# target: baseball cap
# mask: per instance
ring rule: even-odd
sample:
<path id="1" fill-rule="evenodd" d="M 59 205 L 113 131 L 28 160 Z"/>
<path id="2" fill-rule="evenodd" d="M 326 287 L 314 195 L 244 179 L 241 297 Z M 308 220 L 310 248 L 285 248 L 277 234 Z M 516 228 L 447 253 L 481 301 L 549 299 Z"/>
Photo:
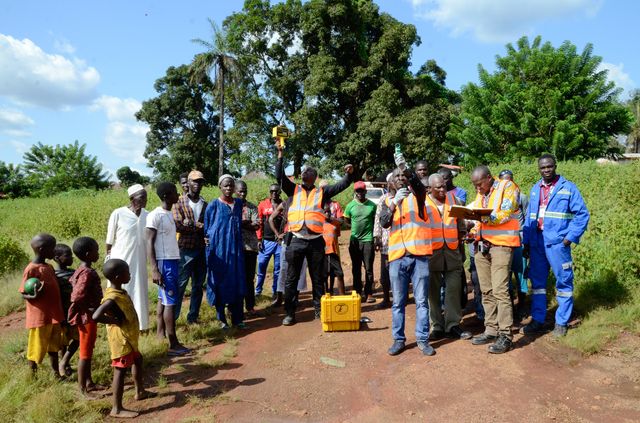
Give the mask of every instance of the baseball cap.
<path id="1" fill-rule="evenodd" d="M 202 172 L 196 170 L 192 170 L 188 175 L 188 180 L 196 181 L 197 180 L 205 180 L 204 176 Z"/>
<path id="2" fill-rule="evenodd" d="M 354 185 L 354 190 L 366 190 L 366 186 L 364 182 L 362 181 L 356 181 Z"/>

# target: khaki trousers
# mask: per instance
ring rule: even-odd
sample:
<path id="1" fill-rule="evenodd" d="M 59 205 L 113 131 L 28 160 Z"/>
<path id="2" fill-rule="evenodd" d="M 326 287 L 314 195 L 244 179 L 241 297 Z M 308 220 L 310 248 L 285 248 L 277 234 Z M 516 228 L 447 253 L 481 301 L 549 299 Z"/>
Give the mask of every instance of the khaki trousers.
<path id="1" fill-rule="evenodd" d="M 509 287 L 508 283 L 511 270 L 511 262 L 513 254 L 513 247 L 492 246 L 489 254 L 485 255 L 476 251 L 475 258 L 475 263 L 482 293 L 482 303 L 485 313 L 485 333 L 492 336 L 503 335 L 512 340 L 511 328 L 513 324 L 512 305 L 509 293 Z"/>
<path id="2" fill-rule="evenodd" d="M 431 322 L 432 330 L 439 330 L 447 332 L 453 327 L 459 325 L 462 318 L 462 312 L 460 299 L 462 287 L 461 282 L 461 275 L 462 269 L 458 269 L 444 272 L 432 271 L 430 274 L 429 288 L 428 292 L 429 314 Z M 440 297 L 441 286 L 444 280 L 445 285 L 444 308 L 444 317 L 441 310 Z"/>

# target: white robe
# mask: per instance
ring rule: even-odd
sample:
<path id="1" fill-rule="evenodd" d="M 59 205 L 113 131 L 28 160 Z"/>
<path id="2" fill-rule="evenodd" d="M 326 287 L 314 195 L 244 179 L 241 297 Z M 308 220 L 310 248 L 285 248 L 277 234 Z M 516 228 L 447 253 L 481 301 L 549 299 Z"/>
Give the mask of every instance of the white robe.
<path id="1" fill-rule="evenodd" d="M 138 216 L 127 207 L 122 207 L 113 211 L 109 220 L 106 240 L 106 244 L 111 244 L 110 259 L 118 258 L 127 262 L 130 269 L 131 279 L 129 283 L 122 286 L 130 295 L 139 318 L 140 330 L 145 330 L 149 328 L 148 274 L 147 269 L 147 260 L 145 234 L 145 229 L 148 212 L 143 208 Z"/>

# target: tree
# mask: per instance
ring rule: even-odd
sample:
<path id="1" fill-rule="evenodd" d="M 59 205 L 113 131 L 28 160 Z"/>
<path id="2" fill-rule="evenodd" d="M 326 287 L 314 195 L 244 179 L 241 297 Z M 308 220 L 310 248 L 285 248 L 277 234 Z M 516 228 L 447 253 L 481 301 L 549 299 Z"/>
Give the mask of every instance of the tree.
<path id="1" fill-rule="evenodd" d="M 97 162 L 97 157 L 85 154 L 86 144 L 80 145 L 77 140 L 72 144 L 51 146 L 40 143 L 33 145 L 29 151 L 24 154 L 24 163 L 23 168 L 28 182 L 33 188 L 33 194 L 40 196 L 50 195 L 75 189 L 87 188 L 92 189 L 103 189 L 109 187 L 108 173 L 103 172 L 102 165 Z"/>
<path id="2" fill-rule="evenodd" d="M 592 55 L 593 47 L 589 43 L 580 54 L 574 45 L 566 41 L 557 49 L 548 42 L 542 44 L 541 38 L 537 36 L 531 44 L 527 37 L 522 37 L 515 47 L 508 43 L 506 56 L 496 58 L 496 71 L 491 74 L 479 65 L 479 85 L 471 83 L 462 88 L 461 113 L 448 135 L 448 146 L 469 164 L 514 160 L 522 158 L 534 158 L 545 152 L 551 152 L 562 160 L 596 158 L 608 153 L 611 137 L 628 132 L 631 119 L 629 113 L 617 100 L 620 91 L 613 82 L 607 82 L 607 72 L 598 69 L 602 58 Z"/>
<path id="3" fill-rule="evenodd" d="M 430 68 L 417 75 L 412 75 L 409 70 L 412 46 L 420 43 L 415 26 L 405 24 L 384 13 L 370 0 L 311 0 L 307 2 L 292 0 L 271 5 L 268 0 L 250 0 L 245 2 L 243 10 L 228 17 L 224 22 L 229 49 L 244 70 L 242 82 L 231 96 L 229 106 L 235 128 L 227 135 L 245 140 L 243 151 L 260 151 L 253 165 L 265 169 L 273 164 L 270 128 L 283 122 L 293 129 L 294 134 L 287 144 L 287 153 L 293 160 L 294 173 L 298 175 L 304 160 L 312 160 L 327 173 L 340 168 L 345 162 L 353 162 L 361 171 L 387 167 L 392 161 L 394 143 L 401 143 L 409 158 L 424 158 L 428 152 L 434 162 L 443 157 L 442 144 L 451 113 L 450 102 L 457 97 L 444 87 L 445 72 L 433 62 L 429 62 Z M 430 70 L 441 70 L 437 79 Z"/>
<path id="4" fill-rule="evenodd" d="M 225 86 L 227 82 L 233 82 L 237 80 L 238 68 L 236 60 L 228 51 L 226 43 L 225 35 L 211 19 L 208 19 L 211 27 L 213 38 L 211 42 L 200 39 L 191 40 L 201 45 L 207 49 L 207 51 L 196 55 L 190 67 L 191 77 L 191 81 L 196 83 L 201 82 L 204 78 L 209 79 L 213 68 L 214 77 L 213 79 L 219 103 L 218 170 L 218 179 L 224 172 L 224 130 L 225 108 Z"/>
<path id="5" fill-rule="evenodd" d="M 28 196 L 30 192 L 30 188 L 27 183 L 24 173 L 20 165 L 15 166 L 11 163 L 7 164 L 1 161 L 0 162 L 0 192 L 10 198 L 15 198 Z"/>
<path id="6" fill-rule="evenodd" d="M 626 153 L 640 153 L 640 90 L 635 90 L 626 104 L 628 108 L 633 116 L 633 123 L 626 139 Z"/>
<path id="7" fill-rule="evenodd" d="M 150 178 L 146 176 L 140 175 L 140 173 L 131 169 L 128 165 L 120 168 L 116 171 L 116 175 L 118 178 L 122 186 L 127 187 L 136 184 L 140 184 L 145 185 L 150 182 Z"/>
<path id="8" fill-rule="evenodd" d="M 177 180 L 180 174 L 195 169 L 200 170 L 208 181 L 217 181 L 218 163 L 215 159 L 215 153 L 218 146 L 217 127 L 219 120 L 212 106 L 207 100 L 207 93 L 211 92 L 212 84 L 208 78 L 204 78 L 198 83 L 192 83 L 188 65 L 168 68 L 166 75 L 155 82 L 154 87 L 159 94 L 157 97 L 144 101 L 141 110 L 135 115 L 138 120 L 146 122 L 150 128 L 146 136 L 147 144 L 144 155 L 151 167 L 161 180 Z"/>

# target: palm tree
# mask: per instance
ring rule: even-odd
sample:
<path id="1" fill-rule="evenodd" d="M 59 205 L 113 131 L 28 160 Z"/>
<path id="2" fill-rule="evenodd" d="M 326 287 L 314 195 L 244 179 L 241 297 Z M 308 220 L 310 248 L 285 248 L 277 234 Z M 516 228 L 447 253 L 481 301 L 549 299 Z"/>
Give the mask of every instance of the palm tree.
<path id="1" fill-rule="evenodd" d="M 225 82 L 236 82 L 238 75 L 238 64 L 235 58 L 228 52 L 225 34 L 212 19 L 208 18 L 208 21 L 211 27 L 213 37 L 211 42 L 200 39 L 193 39 L 192 42 L 199 44 L 208 49 L 204 52 L 196 55 L 190 66 L 192 83 L 197 83 L 208 77 L 213 69 L 214 75 L 212 79 L 217 90 L 220 104 L 219 123 L 219 127 L 218 178 L 224 173 L 224 127 L 225 93 Z"/>

